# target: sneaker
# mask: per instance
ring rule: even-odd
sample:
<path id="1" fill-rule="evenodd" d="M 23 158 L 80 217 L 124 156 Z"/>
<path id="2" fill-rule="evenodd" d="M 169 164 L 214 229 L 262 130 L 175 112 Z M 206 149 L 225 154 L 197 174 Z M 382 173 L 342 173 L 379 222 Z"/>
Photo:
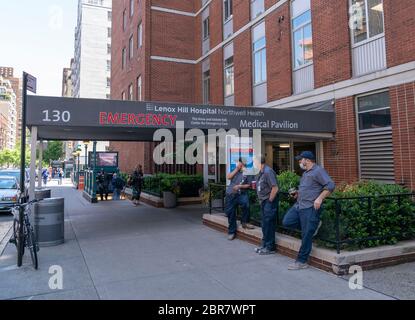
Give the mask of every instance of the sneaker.
<path id="1" fill-rule="evenodd" d="M 242 223 L 242 227 L 243 229 L 252 230 L 256 228 L 252 225 L 247 223 Z"/>
<path id="2" fill-rule="evenodd" d="M 255 252 L 258 253 L 262 250 L 266 249 L 264 248 L 266 247 L 257 247 L 256 249 L 255 247 Z"/>
<path id="3" fill-rule="evenodd" d="M 260 255 L 266 255 L 275 254 L 276 252 L 275 250 L 271 250 L 264 248 L 257 253 Z"/>
<path id="4" fill-rule="evenodd" d="M 228 240 L 231 241 L 235 239 L 236 235 L 234 234 L 229 234 L 228 236 Z"/>
<path id="5" fill-rule="evenodd" d="M 297 261 L 293 262 L 295 263 L 289 265 L 288 268 L 288 270 L 297 270 L 306 269 L 310 266 L 308 264 L 299 262 Z"/>
<path id="6" fill-rule="evenodd" d="M 319 230 L 322 225 L 322 222 L 321 219 L 316 230 L 314 234 L 313 233 L 313 237 L 314 237 L 318 234 Z"/>

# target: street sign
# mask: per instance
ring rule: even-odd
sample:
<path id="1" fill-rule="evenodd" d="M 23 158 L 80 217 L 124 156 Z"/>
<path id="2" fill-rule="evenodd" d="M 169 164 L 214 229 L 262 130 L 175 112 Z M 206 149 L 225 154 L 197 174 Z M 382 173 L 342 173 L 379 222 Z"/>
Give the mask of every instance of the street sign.
<path id="1" fill-rule="evenodd" d="M 32 93 L 36 93 L 37 85 L 37 79 L 31 75 L 29 74 L 27 74 L 27 90 L 31 91 Z"/>

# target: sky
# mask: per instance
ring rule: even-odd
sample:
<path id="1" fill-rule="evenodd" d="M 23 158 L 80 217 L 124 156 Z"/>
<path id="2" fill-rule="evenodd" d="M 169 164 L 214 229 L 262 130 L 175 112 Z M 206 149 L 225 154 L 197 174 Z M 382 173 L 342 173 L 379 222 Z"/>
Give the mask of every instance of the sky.
<path id="1" fill-rule="evenodd" d="M 26 71 L 37 78 L 38 95 L 61 96 L 63 68 L 70 67 L 70 61 L 74 54 L 74 34 L 77 18 L 77 10 L 78 0 L 15 0 L 11 1 L 1 0 L 0 13 L 1 18 L 2 40 L 0 44 L 0 66 L 14 67 L 14 77 L 21 77 L 22 72 Z"/>

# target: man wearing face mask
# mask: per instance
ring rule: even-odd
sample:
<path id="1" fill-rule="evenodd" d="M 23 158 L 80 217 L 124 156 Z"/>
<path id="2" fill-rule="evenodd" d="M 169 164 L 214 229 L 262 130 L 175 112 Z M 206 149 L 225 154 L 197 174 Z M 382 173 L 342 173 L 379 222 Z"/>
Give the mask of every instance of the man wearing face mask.
<path id="1" fill-rule="evenodd" d="M 227 175 L 227 179 L 229 179 L 230 183 L 227 187 L 226 191 L 225 206 L 225 212 L 228 218 L 229 227 L 228 228 L 228 240 L 234 240 L 236 235 L 237 227 L 237 223 L 236 210 L 239 205 L 242 210 L 242 216 L 241 221 L 243 229 L 254 229 L 254 227 L 248 223 L 250 218 L 248 189 L 251 187 L 249 176 L 243 175 L 246 167 L 246 160 L 240 158 L 235 169 Z"/>
<path id="2" fill-rule="evenodd" d="M 312 245 L 313 237 L 317 234 L 318 229 L 321 225 L 320 217 L 322 212 L 322 202 L 335 190 L 335 184 L 324 168 L 315 163 L 315 157 L 313 153 L 309 151 L 305 151 L 295 158 L 299 162 L 301 169 L 305 171 L 301 179 L 299 189 L 293 196 L 297 201 L 295 205 L 287 212 L 283 220 L 283 225 L 288 228 L 293 229 L 297 229 L 302 231 L 302 243 L 296 261 L 287 268 L 290 270 L 298 270 L 308 268 L 307 262 L 312 249 Z"/>

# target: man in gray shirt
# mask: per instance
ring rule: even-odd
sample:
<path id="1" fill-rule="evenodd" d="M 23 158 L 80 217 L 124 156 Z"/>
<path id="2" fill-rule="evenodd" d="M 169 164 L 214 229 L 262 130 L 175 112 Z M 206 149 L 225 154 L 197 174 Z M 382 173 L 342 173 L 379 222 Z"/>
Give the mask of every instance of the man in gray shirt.
<path id="1" fill-rule="evenodd" d="M 255 251 L 261 255 L 266 255 L 275 253 L 276 241 L 275 237 L 276 227 L 276 219 L 278 207 L 278 183 L 276 175 L 273 169 L 266 165 L 264 156 L 262 156 L 258 159 L 256 159 L 256 165 L 260 170 L 260 171 L 257 177 L 256 184 L 257 193 L 260 204 L 262 222 L 261 223 L 263 236 L 262 245 L 261 247 L 255 249 Z"/>
<path id="2" fill-rule="evenodd" d="M 321 224 L 320 218 L 322 211 L 322 204 L 325 198 L 329 196 L 335 189 L 335 184 L 324 168 L 315 163 L 315 157 L 313 153 L 309 151 L 305 151 L 295 158 L 299 163 L 304 172 L 300 182 L 299 190 L 291 195 L 298 201 L 286 214 L 283 220 L 283 225 L 288 228 L 302 230 L 302 244 L 295 262 L 289 266 L 289 270 L 296 270 L 308 268 L 307 262 L 312 249 L 312 239 L 316 235 Z"/>
<path id="3" fill-rule="evenodd" d="M 244 159 L 239 159 L 235 169 L 227 175 L 227 178 L 230 182 L 226 189 L 225 208 L 225 212 L 228 218 L 228 240 L 232 240 L 235 239 L 237 228 L 237 223 L 236 210 L 239 205 L 242 210 L 242 216 L 241 221 L 243 229 L 251 229 L 255 228 L 248 223 L 250 218 L 249 199 L 247 190 L 251 187 L 250 178 L 243 173 L 246 167 Z"/>

